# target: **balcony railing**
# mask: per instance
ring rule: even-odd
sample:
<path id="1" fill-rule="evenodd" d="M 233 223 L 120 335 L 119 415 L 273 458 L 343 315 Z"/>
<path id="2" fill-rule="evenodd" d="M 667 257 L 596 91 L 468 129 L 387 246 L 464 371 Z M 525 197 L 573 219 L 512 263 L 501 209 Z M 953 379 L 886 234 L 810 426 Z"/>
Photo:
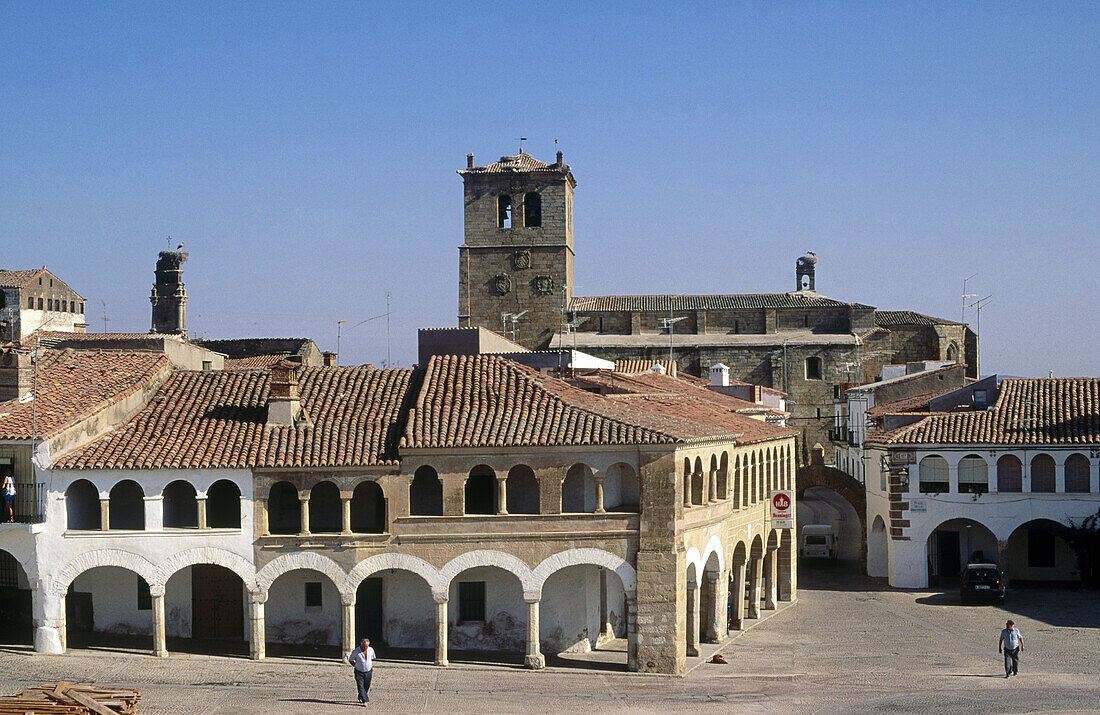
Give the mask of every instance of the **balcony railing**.
<path id="1" fill-rule="evenodd" d="M 13 504 L 14 522 L 25 524 L 34 524 L 43 523 L 45 516 L 46 494 L 46 483 L 16 483 L 17 490 Z"/>

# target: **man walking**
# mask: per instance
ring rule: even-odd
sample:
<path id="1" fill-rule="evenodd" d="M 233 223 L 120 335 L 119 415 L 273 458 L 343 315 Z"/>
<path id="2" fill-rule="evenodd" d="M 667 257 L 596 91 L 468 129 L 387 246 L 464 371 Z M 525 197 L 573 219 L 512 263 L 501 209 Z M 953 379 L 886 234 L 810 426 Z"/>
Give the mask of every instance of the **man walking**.
<path id="1" fill-rule="evenodd" d="M 1018 674 L 1018 663 L 1019 655 L 1023 648 L 1022 636 L 1012 620 L 1008 620 L 1005 627 L 1001 632 L 997 651 L 1001 653 L 1003 647 L 1004 661 L 1006 674 L 1005 678 Z"/>
<path id="2" fill-rule="evenodd" d="M 371 684 L 373 665 L 376 656 L 374 650 L 370 646 L 370 640 L 364 637 L 358 646 L 348 657 L 348 662 L 353 665 L 359 700 L 364 707 L 369 701 L 368 693 Z"/>

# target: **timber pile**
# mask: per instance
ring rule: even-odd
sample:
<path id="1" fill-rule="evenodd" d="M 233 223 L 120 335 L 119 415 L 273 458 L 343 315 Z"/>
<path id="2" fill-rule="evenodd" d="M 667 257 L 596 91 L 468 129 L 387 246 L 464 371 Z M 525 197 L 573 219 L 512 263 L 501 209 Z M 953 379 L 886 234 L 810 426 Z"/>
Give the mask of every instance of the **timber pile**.
<path id="1" fill-rule="evenodd" d="M 0 715 L 134 715 L 141 693 L 139 689 L 123 688 L 106 688 L 87 685 L 74 685 L 63 681 L 58 683 L 31 687 L 17 695 L 0 697 Z"/>

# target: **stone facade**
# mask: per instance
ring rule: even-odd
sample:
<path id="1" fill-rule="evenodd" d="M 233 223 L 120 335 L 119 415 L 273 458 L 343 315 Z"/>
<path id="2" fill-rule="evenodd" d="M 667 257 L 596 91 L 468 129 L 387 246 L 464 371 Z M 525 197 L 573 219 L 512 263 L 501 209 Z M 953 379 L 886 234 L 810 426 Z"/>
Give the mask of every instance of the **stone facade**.
<path id="1" fill-rule="evenodd" d="M 22 271 L 0 270 L 0 343 L 21 343 L 43 326 L 50 331 L 63 332 L 83 332 L 87 326 L 85 316 L 85 299 L 46 268 Z"/>

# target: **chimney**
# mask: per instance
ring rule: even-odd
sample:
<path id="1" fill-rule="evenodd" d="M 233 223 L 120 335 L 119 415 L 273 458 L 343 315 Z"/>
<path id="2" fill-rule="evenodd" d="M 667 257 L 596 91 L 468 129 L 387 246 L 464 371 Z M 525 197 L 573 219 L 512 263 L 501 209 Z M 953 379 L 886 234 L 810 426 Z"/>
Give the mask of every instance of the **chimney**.
<path id="1" fill-rule="evenodd" d="M 0 401 L 17 399 L 33 391 L 33 369 L 32 356 L 28 353 L 10 351 L 0 354 Z"/>
<path id="2" fill-rule="evenodd" d="M 322 362 L 323 366 L 328 367 L 335 367 L 337 364 L 337 354 L 332 351 L 323 351 L 322 354 Z"/>
<path id="3" fill-rule="evenodd" d="M 279 363 L 271 367 L 271 379 L 269 389 L 267 426 L 294 426 L 300 412 L 300 406 L 298 388 L 298 374 L 299 364 L 284 359 Z"/>
<path id="4" fill-rule="evenodd" d="M 729 367 L 719 362 L 710 368 L 710 385 L 713 387 L 725 387 L 729 386 Z"/>
<path id="5" fill-rule="evenodd" d="M 559 149 L 556 154 L 556 163 L 559 168 L 563 166 L 563 152 Z"/>
<path id="6" fill-rule="evenodd" d="M 467 169 L 474 169 L 474 155 L 472 152 L 467 154 Z"/>
<path id="7" fill-rule="evenodd" d="M 187 296 L 182 277 L 182 264 L 188 259 L 188 253 L 179 251 L 160 251 L 155 271 L 155 281 L 150 298 L 152 305 L 152 318 L 151 333 L 181 335 L 186 336 L 186 308 Z"/>

